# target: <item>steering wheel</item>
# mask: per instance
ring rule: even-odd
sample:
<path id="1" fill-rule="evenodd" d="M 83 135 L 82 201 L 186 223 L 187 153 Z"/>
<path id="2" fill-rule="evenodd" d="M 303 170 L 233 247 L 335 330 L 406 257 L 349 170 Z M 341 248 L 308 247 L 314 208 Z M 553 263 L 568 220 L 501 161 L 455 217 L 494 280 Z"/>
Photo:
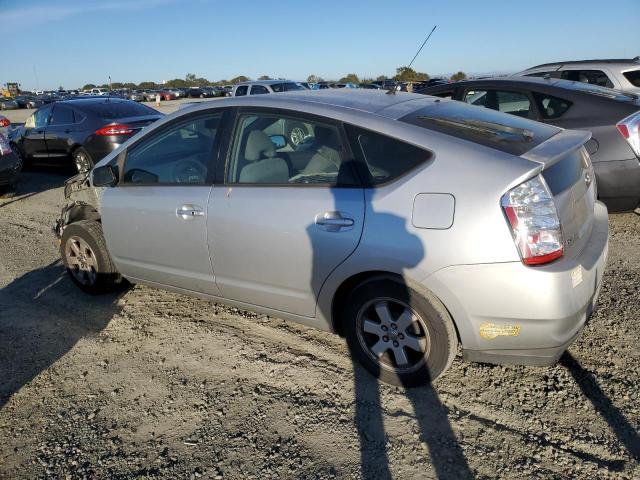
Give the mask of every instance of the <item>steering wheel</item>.
<path id="1" fill-rule="evenodd" d="M 176 163 L 173 174 L 176 182 L 179 183 L 202 183 L 205 181 L 207 172 L 206 167 L 198 161 L 194 160 L 181 160 Z"/>

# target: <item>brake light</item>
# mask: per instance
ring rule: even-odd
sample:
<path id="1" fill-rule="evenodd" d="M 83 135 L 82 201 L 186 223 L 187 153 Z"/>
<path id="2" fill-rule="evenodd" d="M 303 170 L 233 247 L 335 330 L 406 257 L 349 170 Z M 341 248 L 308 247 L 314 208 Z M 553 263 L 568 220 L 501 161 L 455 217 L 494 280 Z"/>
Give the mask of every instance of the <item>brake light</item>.
<path id="1" fill-rule="evenodd" d="M 636 155 L 636 156 L 640 157 L 640 112 L 637 112 L 620 121 L 616 126 L 621 135 L 625 138 Z"/>
<path id="2" fill-rule="evenodd" d="M 524 264 L 529 265 L 538 265 L 548 263 L 564 256 L 563 239 L 560 222 L 552 195 L 542 177 L 539 175 L 509 190 L 501 199 L 501 205 L 510 226 L 514 240 Z"/>
<path id="3" fill-rule="evenodd" d="M 1 117 L 0 120 L 0 128 L 4 127 L 8 127 L 11 123 L 6 117 Z"/>
<path id="4" fill-rule="evenodd" d="M 94 133 L 97 135 L 103 136 L 120 135 L 126 135 L 130 134 L 134 131 L 130 126 L 123 124 L 111 124 L 113 125 L 108 125 L 99 129 Z"/>

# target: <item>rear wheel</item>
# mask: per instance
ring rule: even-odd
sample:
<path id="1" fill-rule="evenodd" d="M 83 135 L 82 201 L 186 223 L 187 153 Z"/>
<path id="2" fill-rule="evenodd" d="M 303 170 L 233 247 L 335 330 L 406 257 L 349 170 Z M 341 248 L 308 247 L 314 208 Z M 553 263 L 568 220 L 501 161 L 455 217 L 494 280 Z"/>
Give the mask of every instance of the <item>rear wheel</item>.
<path id="1" fill-rule="evenodd" d="M 377 277 L 366 281 L 354 289 L 347 303 L 345 333 L 351 352 L 369 372 L 383 381 L 407 387 L 428 384 L 449 368 L 457 352 L 457 337 L 453 323 L 447 311 L 435 296 L 427 292 L 421 293 L 406 285 L 400 278 L 388 277 Z"/>
<path id="2" fill-rule="evenodd" d="M 74 283 L 85 292 L 92 294 L 108 293 L 123 285 L 123 278 L 117 271 L 107 249 L 100 222 L 89 220 L 83 220 L 66 226 L 61 237 L 60 251 L 61 257 L 69 275 Z"/>
<path id="3" fill-rule="evenodd" d="M 94 165 L 94 163 L 90 155 L 84 148 L 79 148 L 74 151 L 73 155 L 74 163 L 79 173 L 84 173 L 92 169 Z"/>

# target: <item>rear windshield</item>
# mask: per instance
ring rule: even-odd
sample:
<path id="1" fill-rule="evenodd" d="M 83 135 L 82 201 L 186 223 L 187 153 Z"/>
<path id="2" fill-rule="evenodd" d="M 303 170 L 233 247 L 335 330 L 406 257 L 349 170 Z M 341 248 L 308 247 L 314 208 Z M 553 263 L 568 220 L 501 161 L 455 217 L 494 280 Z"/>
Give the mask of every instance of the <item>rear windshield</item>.
<path id="1" fill-rule="evenodd" d="M 81 104 L 77 105 L 84 109 L 104 119 L 113 119 L 138 116 L 157 115 L 158 112 L 149 107 L 134 102 L 110 101 L 106 101 L 101 103 Z"/>
<path id="2" fill-rule="evenodd" d="M 640 69 L 638 70 L 637 70 L 625 72 L 623 74 L 627 79 L 630 83 L 636 87 L 640 87 Z"/>
<path id="3" fill-rule="evenodd" d="M 481 107 L 477 107 L 454 101 L 443 101 L 422 108 L 400 119 L 405 122 L 479 144 L 518 156 L 527 152 L 559 132 L 558 128 L 516 116 Z"/>

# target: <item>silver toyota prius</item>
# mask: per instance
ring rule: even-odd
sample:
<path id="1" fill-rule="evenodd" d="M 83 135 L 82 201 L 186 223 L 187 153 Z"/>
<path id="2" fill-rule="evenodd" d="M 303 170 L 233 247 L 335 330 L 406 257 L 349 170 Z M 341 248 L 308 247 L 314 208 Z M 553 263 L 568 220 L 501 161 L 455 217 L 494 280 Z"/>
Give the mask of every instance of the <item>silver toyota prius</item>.
<path id="1" fill-rule="evenodd" d="M 581 332 L 596 303 L 607 256 L 608 220 L 606 207 L 597 200 L 595 177 L 585 145 L 590 133 L 564 130 L 511 115 L 440 98 L 397 92 L 324 90 L 233 98 L 194 105 L 168 116 L 146 128 L 101 161 L 89 175 L 73 177 L 64 188 L 68 201 L 57 223 L 61 256 L 72 280 L 87 293 L 101 293 L 128 282 L 162 288 L 283 318 L 344 335 L 351 355 L 382 380 L 411 387 L 433 380 L 449 367 L 460 346 L 465 360 L 535 365 L 552 364 Z"/>

